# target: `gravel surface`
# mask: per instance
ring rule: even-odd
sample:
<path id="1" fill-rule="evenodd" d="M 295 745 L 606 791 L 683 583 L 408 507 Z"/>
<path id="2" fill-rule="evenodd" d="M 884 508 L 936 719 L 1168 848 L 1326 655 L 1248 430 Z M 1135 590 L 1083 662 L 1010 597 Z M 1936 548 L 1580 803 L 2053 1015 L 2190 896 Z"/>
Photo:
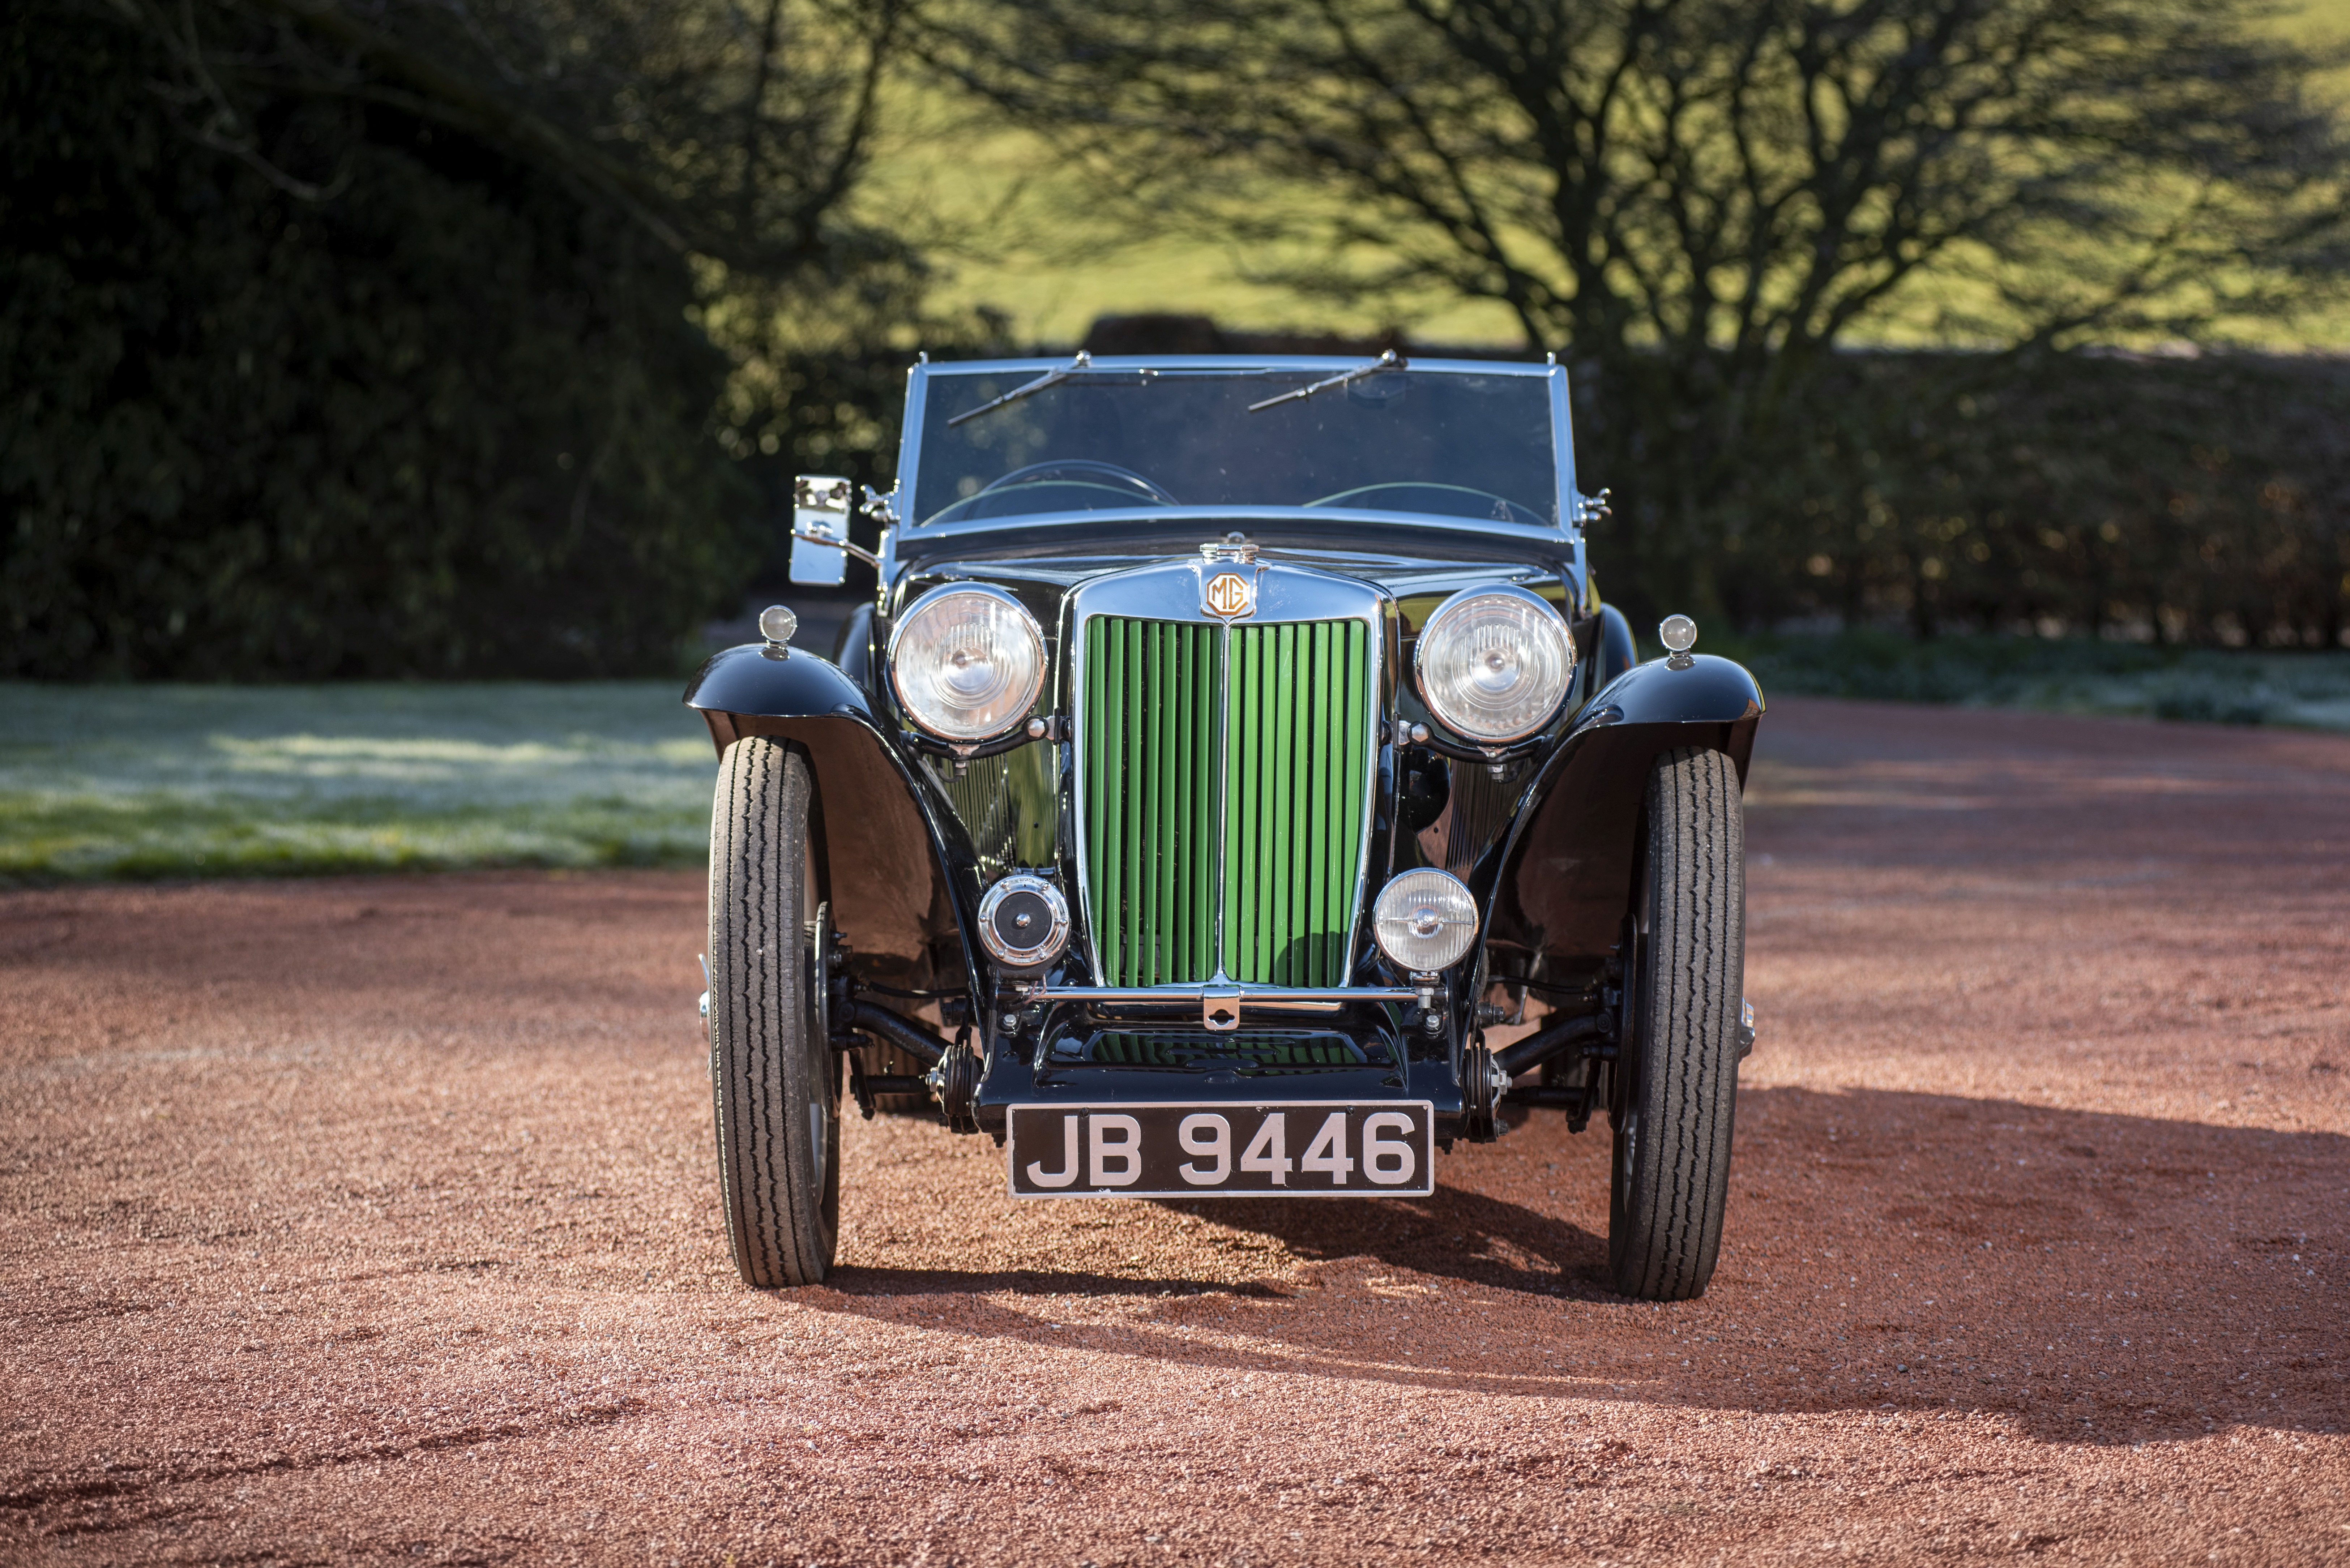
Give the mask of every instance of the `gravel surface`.
<path id="1" fill-rule="evenodd" d="M 19 891 L 0 900 L 0 1558 L 11 1561 L 1339 1563 L 1477 1557 L 1503 1562 L 2350 1562 L 2345 1215 L 2350 1215 L 2350 742 L 2336 737 L 1794 701 L 1773 705 L 1750 799 L 1751 971 L 1762 1042 L 1745 1067 L 1728 1241 L 1709 1297 L 1675 1307 L 1631 1304 L 1604 1292 L 1607 1143 L 1548 1114 L 1445 1160 L 1431 1200 L 1012 1204 L 995 1149 L 911 1120 L 850 1121 L 841 1267 L 829 1287 L 763 1296 L 733 1282 L 718 1226 L 704 1060 L 692 1014 L 702 894 L 691 875 L 562 873 Z"/>

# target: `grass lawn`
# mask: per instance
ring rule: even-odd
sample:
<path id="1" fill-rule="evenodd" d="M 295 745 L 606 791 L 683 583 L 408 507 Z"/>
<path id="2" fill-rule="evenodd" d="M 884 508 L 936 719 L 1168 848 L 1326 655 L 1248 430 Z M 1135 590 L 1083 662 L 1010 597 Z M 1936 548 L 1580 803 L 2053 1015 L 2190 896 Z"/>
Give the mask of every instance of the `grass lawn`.
<path id="1" fill-rule="evenodd" d="M 286 874 L 488 866 L 700 865 L 705 857 L 714 754 L 701 720 L 679 703 L 682 681 L 650 682 L 78 687 L 0 683 L 0 880 Z"/>
<path id="2" fill-rule="evenodd" d="M 2350 651 L 2282 653 L 2158 648 L 2136 644 L 2011 637 L 1950 636 L 1921 643 L 1887 631 L 1856 630 L 1830 635 L 1701 638 L 1699 647 L 1746 663 L 1769 696 L 1801 694 L 2241 724 L 2264 723 L 2350 732 Z"/>
<path id="3" fill-rule="evenodd" d="M 702 866 L 715 758 L 701 721 L 680 705 L 678 682 L 655 682 L 73 687 L 0 683 L 0 882 L 294 874 L 492 866 Z M 2251 654 L 2027 639 L 1950 637 L 1922 644 L 1880 632 L 1706 639 L 1700 646 L 1750 663 L 1769 697 L 1808 694 L 2220 722 L 2292 724 L 2350 732 L 2350 653 Z"/>

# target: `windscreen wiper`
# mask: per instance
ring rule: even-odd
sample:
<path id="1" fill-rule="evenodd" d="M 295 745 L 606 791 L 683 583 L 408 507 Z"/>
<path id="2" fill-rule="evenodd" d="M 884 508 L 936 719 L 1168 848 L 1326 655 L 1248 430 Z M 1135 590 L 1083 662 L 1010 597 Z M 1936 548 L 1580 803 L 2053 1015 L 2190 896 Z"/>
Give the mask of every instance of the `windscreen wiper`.
<path id="1" fill-rule="evenodd" d="M 1053 369 L 981 405 L 949 419 L 948 425 L 952 427 L 1041 391 L 1090 368 L 1091 360 L 1088 351 L 1078 350 L 1069 365 Z"/>
<path id="2" fill-rule="evenodd" d="M 1390 348 L 1384 352 L 1378 361 L 1353 369 L 1320 381 L 1303 386 L 1274 397 L 1249 405 L 1247 411 L 1257 412 L 1291 400 L 1303 400 L 1325 390 L 1347 385 L 1357 380 L 1390 370 L 1401 370 L 1408 368 L 1408 358 Z"/>

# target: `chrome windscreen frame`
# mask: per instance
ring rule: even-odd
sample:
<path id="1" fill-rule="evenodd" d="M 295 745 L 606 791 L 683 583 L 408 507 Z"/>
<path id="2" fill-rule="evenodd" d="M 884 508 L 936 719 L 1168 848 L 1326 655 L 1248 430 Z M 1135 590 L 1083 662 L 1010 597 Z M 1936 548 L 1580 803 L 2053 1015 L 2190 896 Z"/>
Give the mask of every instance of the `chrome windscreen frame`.
<path id="1" fill-rule="evenodd" d="M 1359 514 L 1364 522 L 1402 523 L 1519 539 L 1564 539 L 1570 546 L 1577 585 L 1588 584 L 1580 494 L 1575 460 L 1568 373 L 1553 357 L 1546 363 L 1413 358 L 1410 368 L 1414 372 L 1538 378 L 1545 381 L 1550 405 L 1556 490 L 1555 528 L 1497 527 L 1471 519 L 1400 512 Z M 1015 374 L 1036 375 L 1066 365 L 1066 360 L 1024 358 L 931 363 L 926 358 L 910 369 L 896 483 L 891 493 L 906 500 L 901 522 L 888 532 L 927 536 L 933 531 L 999 531 L 1007 524 L 1103 523 L 1103 514 L 1076 514 L 940 524 L 915 524 L 910 511 L 919 493 L 919 468 L 930 382 L 934 377 Z M 1360 366 L 1357 358 L 1316 356 L 1121 356 L 1095 358 L 1088 368 L 1103 373 L 1151 369 L 1172 374 L 1332 373 Z M 1285 513 L 1316 515 L 1311 509 L 1239 506 L 1167 509 L 1151 514 L 1152 522 L 1171 522 L 1193 511 L 1206 517 L 1274 516 Z M 889 536 L 884 535 L 885 581 L 896 565 Z"/>
<path id="2" fill-rule="evenodd" d="M 1088 715 L 1082 699 L 1089 622 L 1114 617 L 1218 626 L 1215 720 L 1220 755 L 1227 729 L 1232 627 L 1356 620 L 1365 625 L 1368 673 L 1364 732 L 1367 748 L 1361 822 L 1343 973 L 1353 973 L 1367 888 L 1378 773 L 1376 759 L 1389 695 L 1384 636 L 1389 597 L 1365 582 L 1284 563 L 1203 556 L 1193 559 L 1164 562 L 1091 579 L 1076 589 L 1067 599 L 1071 653 L 1064 663 L 1071 734 L 1076 881 L 1084 924 L 1080 942 L 1094 988 L 1056 988 L 1051 1000 L 1080 1000 L 1107 991 L 1087 856 L 1087 769 L 1082 763 Z M 1214 971 L 1209 981 L 1118 991 L 1118 1000 L 1132 1002 L 1159 996 L 1175 1002 L 1211 992 L 1240 997 L 1277 992 L 1300 999 L 1308 994 L 1295 987 L 1243 985 L 1229 980 L 1225 966 L 1224 767 L 1219 762 L 1214 812 Z M 1238 569 L 1254 574 L 1256 594 L 1252 612 L 1228 619 L 1204 609 L 1204 581 L 1218 572 Z M 1353 990 L 1311 993 L 1331 1001 L 1389 1000 Z"/>
<path id="3" fill-rule="evenodd" d="M 1570 542 L 1574 572 L 1578 595 L 1587 596 L 1589 589 L 1585 531 L 1582 525 L 1586 500 L 1579 488 L 1574 452 L 1571 397 L 1566 370 L 1551 356 L 1546 366 L 1552 409 L 1552 429 L 1559 493 L 1557 514 L 1561 532 Z"/>

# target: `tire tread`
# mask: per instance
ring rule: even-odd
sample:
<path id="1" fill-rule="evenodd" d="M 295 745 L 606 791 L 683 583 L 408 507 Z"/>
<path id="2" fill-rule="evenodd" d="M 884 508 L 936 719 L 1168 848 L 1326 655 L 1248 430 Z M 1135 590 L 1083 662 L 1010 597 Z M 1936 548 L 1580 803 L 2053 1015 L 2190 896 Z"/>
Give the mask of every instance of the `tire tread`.
<path id="1" fill-rule="evenodd" d="M 1745 921 L 1742 795 L 1734 766 L 1721 752 L 1690 749 L 1665 753 L 1652 766 L 1647 799 L 1648 917 L 1647 974 L 1627 982 L 1643 985 L 1640 1072 L 1634 1086 L 1639 1131 L 1611 1242 L 1611 1272 L 1617 1290 L 1647 1300 L 1682 1300 L 1703 1293 L 1717 1261 L 1726 1205 L 1735 1106 Z"/>
<path id="2" fill-rule="evenodd" d="M 805 758 L 785 742 L 750 736 L 727 748 L 714 792 L 710 880 L 711 1040 L 713 1106 L 723 1207 L 734 1263 L 745 1282 L 764 1289 L 818 1282 L 831 1265 L 837 1233 L 837 1160 L 822 1147 L 809 1111 L 830 1088 L 816 1053 L 803 961 L 810 774 Z"/>

